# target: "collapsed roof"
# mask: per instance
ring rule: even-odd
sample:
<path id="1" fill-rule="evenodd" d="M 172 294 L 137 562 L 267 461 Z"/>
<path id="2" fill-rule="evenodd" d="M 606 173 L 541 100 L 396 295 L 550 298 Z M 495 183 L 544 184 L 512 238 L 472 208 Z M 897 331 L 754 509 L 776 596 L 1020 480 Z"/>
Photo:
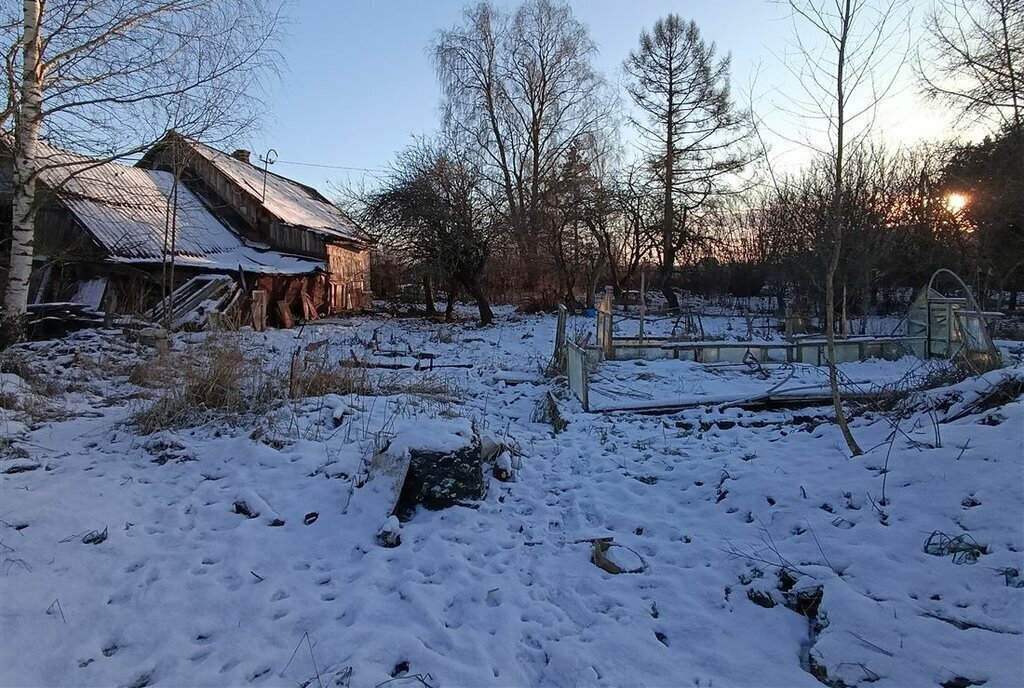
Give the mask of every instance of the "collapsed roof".
<path id="1" fill-rule="evenodd" d="M 110 260 L 119 263 L 147 263 L 162 262 L 173 253 L 175 263 L 184 266 L 216 270 L 242 270 L 248 272 L 279 274 L 306 274 L 322 268 L 323 262 L 250 247 L 210 212 L 199 198 L 169 173 L 128 166 L 114 161 L 102 161 L 71 153 L 40 142 L 39 147 L 41 169 L 38 180 L 74 217 L 104 251 Z M 12 193 L 0 183 L 0 193 Z"/>

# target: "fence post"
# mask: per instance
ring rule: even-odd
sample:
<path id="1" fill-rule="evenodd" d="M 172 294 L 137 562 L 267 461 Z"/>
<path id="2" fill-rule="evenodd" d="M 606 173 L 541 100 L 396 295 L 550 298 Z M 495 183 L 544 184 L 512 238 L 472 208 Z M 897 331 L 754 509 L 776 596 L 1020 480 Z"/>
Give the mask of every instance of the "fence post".
<path id="1" fill-rule="evenodd" d="M 558 309 L 554 353 L 554 359 L 555 365 L 558 370 L 565 370 L 565 355 L 566 327 L 568 311 L 564 304 L 559 304 Z"/>
<path id="2" fill-rule="evenodd" d="M 639 321 L 639 342 L 642 347 L 645 335 L 645 320 L 646 304 L 645 281 L 645 272 L 641 269 L 640 288 Z"/>
<path id="3" fill-rule="evenodd" d="M 612 343 L 613 337 L 613 306 L 614 302 L 612 288 L 606 285 L 604 295 L 598 309 L 596 321 L 597 329 L 597 344 L 603 355 L 606 359 L 614 359 L 614 351 Z"/>

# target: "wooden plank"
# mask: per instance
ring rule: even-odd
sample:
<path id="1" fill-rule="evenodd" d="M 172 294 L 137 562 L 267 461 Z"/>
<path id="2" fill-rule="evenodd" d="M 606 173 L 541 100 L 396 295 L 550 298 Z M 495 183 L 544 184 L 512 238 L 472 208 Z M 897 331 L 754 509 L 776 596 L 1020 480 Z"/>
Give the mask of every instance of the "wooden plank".
<path id="1" fill-rule="evenodd" d="M 315 306 L 311 297 L 306 291 L 301 291 L 301 299 L 303 310 L 303 315 L 306 320 L 314 320 L 318 318 L 318 315 Z"/>
<path id="2" fill-rule="evenodd" d="M 220 309 L 223 316 L 223 324 L 227 329 L 236 330 L 241 322 L 242 318 L 240 307 L 243 291 L 237 288 L 231 293 L 230 297 L 224 300 Z"/>
<path id="3" fill-rule="evenodd" d="M 290 308 L 290 306 L 287 301 L 282 300 L 277 302 L 278 313 L 283 327 L 289 329 L 294 326 L 294 320 Z"/>
<path id="4" fill-rule="evenodd" d="M 190 317 L 199 306 L 208 300 L 224 299 L 234 285 L 234 281 L 230 276 L 214 275 L 200 275 L 189 280 L 173 291 L 171 298 L 173 304 L 170 319 L 172 328 L 192 322 Z M 147 314 L 151 320 L 158 321 L 165 319 L 168 315 L 165 308 L 165 302 L 161 301 Z"/>
<path id="5" fill-rule="evenodd" d="M 221 299 L 227 291 L 233 284 L 233 279 L 229 277 L 222 280 L 210 280 L 187 299 L 180 302 L 175 301 L 172 314 L 172 328 L 196 321 L 193 317 L 200 306 L 208 301 Z M 202 317 L 196 324 L 202 325 Z"/>
<path id="6" fill-rule="evenodd" d="M 566 339 L 566 326 L 568 314 L 568 310 L 564 304 L 559 304 L 556 328 L 554 355 L 554 361 L 556 369 L 560 370 L 564 370 L 564 347 Z"/>
<path id="7" fill-rule="evenodd" d="M 266 327 L 267 313 L 267 306 L 268 296 L 266 290 L 253 290 L 251 294 L 250 313 L 254 330 L 259 331 L 264 331 Z"/>

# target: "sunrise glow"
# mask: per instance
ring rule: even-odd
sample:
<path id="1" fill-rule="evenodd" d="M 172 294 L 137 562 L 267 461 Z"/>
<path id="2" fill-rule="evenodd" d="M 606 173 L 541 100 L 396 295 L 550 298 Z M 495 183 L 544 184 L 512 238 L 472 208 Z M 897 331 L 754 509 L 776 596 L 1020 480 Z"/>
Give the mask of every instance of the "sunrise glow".
<path id="1" fill-rule="evenodd" d="M 966 195 L 958 193 L 950 193 L 946 199 L 946 206 L 952 213 L 959 213 L 965 208 L 968 202 L 968 198 Z"/>

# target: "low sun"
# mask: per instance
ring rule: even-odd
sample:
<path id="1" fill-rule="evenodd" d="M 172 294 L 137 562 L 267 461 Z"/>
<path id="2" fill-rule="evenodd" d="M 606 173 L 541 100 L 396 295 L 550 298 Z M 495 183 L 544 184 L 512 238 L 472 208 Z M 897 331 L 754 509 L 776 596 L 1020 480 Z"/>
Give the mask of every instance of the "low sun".
<path id="1" fill-rule="evenodd" d="M 949 210 L 954 213 L 958 213 L 964 209 L 968 202 L 968 198 L 964 194 L 956 193 L 951 193 L 946 198 L 946 205 Z"/>

